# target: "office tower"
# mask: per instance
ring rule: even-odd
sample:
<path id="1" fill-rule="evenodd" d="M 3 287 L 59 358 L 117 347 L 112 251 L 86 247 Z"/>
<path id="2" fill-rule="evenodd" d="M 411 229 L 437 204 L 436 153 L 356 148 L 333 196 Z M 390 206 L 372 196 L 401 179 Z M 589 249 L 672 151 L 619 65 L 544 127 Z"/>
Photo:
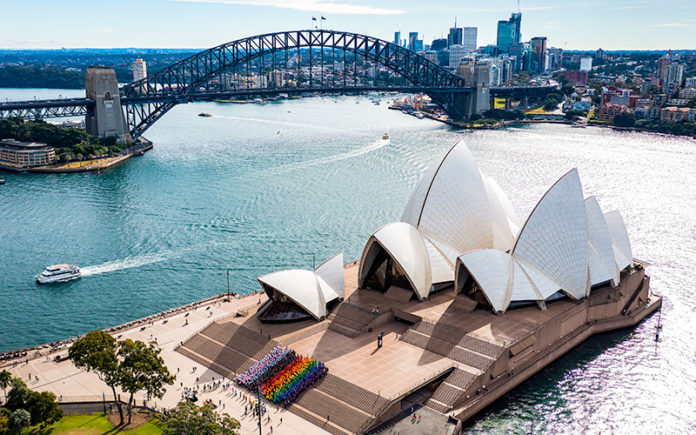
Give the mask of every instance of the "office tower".
<path id="1" fill-rule="evenodd" d="M 531 42 L 533 54 L 534 68 L 536 72 L 540 73 L 545 71 L 546 63 L 546 37 L 536 37 L 531 39 Z"/>
<path id="2" fill-rule="evenodd" d="M 441 39 L 434 39 L 432 43 L 430 48 L 434 51 L 440 51 L 446 49 L 448 45 L 447 44 L 447 39 L 443 38 L 439 38 Z"/>
<path id="3" fill-rule="evenodd" d="M 498 21 L 497 34 L 497 45 L 499 52 L 508 53 L 510 44 L 519 43 L 521 39 L 521 13 L 513 13 L 509 20 L 502 20 Z"/>
<path id="4" fill-rule="evenodd" d="M 393 43 L 396 45 L 400 45 L 401 38 L 401 34 L 400 31 L 396 31 L 394 34 L 394 39 Z"/>
<path id="5" fill-rule="evenodd" d="M 476 50 L 477 46 L 477 27 L 463 27 L 463 40 L 462 45 L 466 51 L 472 52 Z"/>
<path id="6" fill-rule="evenodd" d="M 408 47 L 409 50 L 416 51 L 416 42 L 418 38 L 418 32 L 410 32 L 409 34 Z"/>
<path id="7" fill-rule="evenodd" d="M 462 28 L 456 27 L 456 19 L 455 22 L 455 27 L 450 28 L 447 40 L 447 46 L 448 48 L 454 45 L 462 45 Z"/>

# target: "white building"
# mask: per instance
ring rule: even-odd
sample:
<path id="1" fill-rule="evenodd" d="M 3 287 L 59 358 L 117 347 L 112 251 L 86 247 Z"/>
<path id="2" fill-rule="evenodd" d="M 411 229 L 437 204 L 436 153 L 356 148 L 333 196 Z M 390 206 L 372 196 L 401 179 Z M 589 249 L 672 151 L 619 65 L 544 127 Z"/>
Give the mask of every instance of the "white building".
<path id="1" fill-rule="evenodd" d="M 462 47 L 470 53 L 476 50 L 477 46 L 477 27 L 463 27 L 463 36 Z"/>
<path id="2" fill-rule="evenodd" d="M 583 56 L 580 60 L 580 71 L 582 71 L 589 72 L 592 68 L 592 66 L 593 58 L 589 56 Z"/>
<path id="3" fill-rule="evenodd" d="M 415 297 L 421 300 L 426 299 L 431 292 L 450 287 L 454 281 L 455 290 L 463 293 L 501 315 L 510 305 L 536 303 L 544 310 L 546 301 L 567 297 L 577 300 L 586 297 L 595 285 L 618 285 L 623 270 L 633 263 L 630 243 L 621 215 L 616 211 L 603 214 L 596 199 L 592 197 L 585 199 L 577 170 L 573 169 L 558 180 L 545 194 L 521 227 L 511 204 L 498 185 L 490 178 L 481 173 L 466 146 L 460 142 L 451 149 L 440 163 L 429 170 L 414 191 L 404 211 L 401 221 L 388 224 L 377 230 L 368 240 L 362 254 L 358 276 L 359 287 L 381 291 L 395 287 L 412 290 Z"/>
<path id="4" fill-rule="evenodd" d="M 133 82 L 145 79 L 147 76 L 147 72 L 146 63 L 142 58 L 138 58 L 132 62 L 133 78 Z M 144 84 L 141 88 L 141 92 L 144 92 L 148 84 Z"/>
<path id="5" fill-rule="evenodd" d="M 448 50 L 449 54 L 449 67 L 455 70 L 460 63 L 462 59 L 466 57 L 469 52 L 461 45 L 455 45 L 450 46 Z"/>
<path id="6" fill-rule="evenodd" d="M 393 286 L 412 290 L 418 299 L 423 300 L 433 291 L 450 286 L 454 280 L 454 268 L 457 256 L 464 252 L 484 248 L 504 250 L 511 249 L 519 224 L 519 220 L 503 191 L 493 179 L 481 173 L 469 149 L 460 141 L 446 155 L 440 164 L 430 168 L 415 189 L 404 211 L 400 222 L 393 222 L 378 229 L 368 240 L 363 250 L 358 277 L 360 288 L 371 288 L 384 291 Z"/>
<path id="7" fill-rule="evenodd" d="M 692 78 L 687 78 L 685 81 L 685 87 L 688 88 L 696 88 L 696 77 L 690 77 Z"/>
<path id="8" fill-rule="evenodd" d="M 338 254 L 324 262 L 313 271 L 296 269 L 280 271 L 261 276 L 257 280 L 270 299 L 257 311 L 260 320 L 274 322 L 293 321 L 311 316 L 318 320 L 323 320 L 328 314 L 329 308 L 343 299 L 344 295 L 344 285 L 343 254 Z"/>

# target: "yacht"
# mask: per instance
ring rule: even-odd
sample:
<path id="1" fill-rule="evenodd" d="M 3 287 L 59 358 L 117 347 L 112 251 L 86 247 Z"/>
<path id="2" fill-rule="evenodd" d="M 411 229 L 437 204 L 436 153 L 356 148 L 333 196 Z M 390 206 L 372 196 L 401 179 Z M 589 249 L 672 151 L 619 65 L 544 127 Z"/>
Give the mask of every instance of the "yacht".
<path id="1" fill-rule="evenodd" d="M 48 266 L 41 274 L 36 275 L 37 282 L 41 284 L 52 283 L 65 282 L 76 279 L 81 278 L 81 271 L 79 267 L 75 265 L 61 264 L 57 265 Z"/>

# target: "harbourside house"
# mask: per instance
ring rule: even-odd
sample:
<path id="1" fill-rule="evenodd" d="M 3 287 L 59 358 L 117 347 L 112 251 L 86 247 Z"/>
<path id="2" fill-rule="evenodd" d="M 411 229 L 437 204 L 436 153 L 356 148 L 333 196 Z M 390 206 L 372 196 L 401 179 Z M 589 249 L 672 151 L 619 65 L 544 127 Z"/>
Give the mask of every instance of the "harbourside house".
<path id="1" fill-rule="evenodd" d="M 20 169 L 31 167 L 48 165 L 55 161 L 55 149 L 44 143 L 30 142 L 23 142 L 12 139 L 2 139 L 0 142 L 0 167 L 4 167 L 10 169 Z"/>

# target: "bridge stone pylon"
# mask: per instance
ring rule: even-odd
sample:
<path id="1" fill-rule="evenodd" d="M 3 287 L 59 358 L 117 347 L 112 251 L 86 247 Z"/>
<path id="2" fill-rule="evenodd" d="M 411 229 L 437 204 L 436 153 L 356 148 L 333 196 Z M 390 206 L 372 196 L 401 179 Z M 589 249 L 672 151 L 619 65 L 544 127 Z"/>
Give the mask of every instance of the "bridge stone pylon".
<path id="1" fill-rule="evenodd" d="M 86 131 L 94 137 L 103 138 L 111 136 L 116 136 L 119 143 L 131 143 L 132 139 L 125 118 L 120 99 L 118 83 L 113 68 L 101 66 L 91 66 L 87 69 L 85 85 L 87 98 L 94 101 L 94 105 L 88 108 L 85 121 Z"/>

